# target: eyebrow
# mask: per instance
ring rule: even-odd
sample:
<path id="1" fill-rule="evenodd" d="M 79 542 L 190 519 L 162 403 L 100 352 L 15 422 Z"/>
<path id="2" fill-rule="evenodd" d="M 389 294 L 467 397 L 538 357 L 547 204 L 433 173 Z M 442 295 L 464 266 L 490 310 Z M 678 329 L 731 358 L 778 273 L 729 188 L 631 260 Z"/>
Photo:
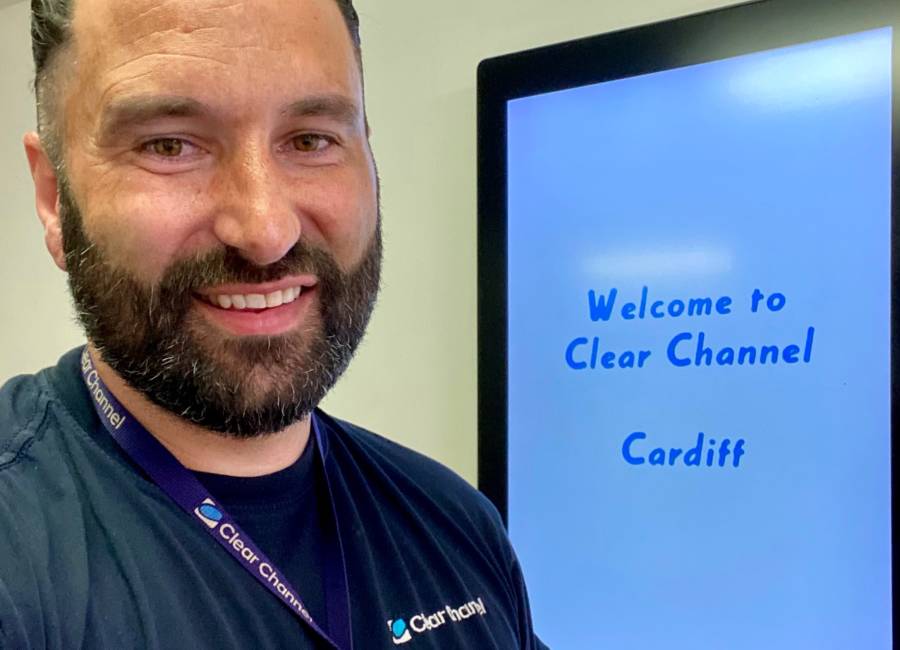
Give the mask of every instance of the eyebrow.
<path id="1" fill-rule="evenodd" d="M 208 106 L 192 98 L 179 96 L 150 96 L 124 99 L 109 105 L 102 113 L 100 124 L 100 140 L 105 141 L 138 125 L 165 118 L 196 118 L 210 115 L 212 111 Z M 360 110 L 355 102 L 347 97 L 337 94 L 324 94 L 304 98 L 290 104 L 281 111 L 282 115 L 291 118 L 314 117 L 318 116 L 330 118 L 347 126 L 356 126 L 360 118 Z"/>
<path id="2" fill-rule="evenodd" d="M 130 98 L 115 102 L 105 108 L 102 114 L 100 124 L 100 133 L 102 142 L 132 127 L 158 119 L 173 117 L 191 118 L 201 116 L 209 113 L 208 109 L 204 104 L 188 97 L 172 96 L 153 96 Z"/>
<path id="3" fill-rule="evenodd" d="M 335 120 L 348 126 L 354 126 L 358 124 L 360 117 L 360 111 L 356 103 L 343 95 L 332 94 L 304 98 L 289 105 L 281 114 L 292 118 L 318 116 L 326 117 Z"/>

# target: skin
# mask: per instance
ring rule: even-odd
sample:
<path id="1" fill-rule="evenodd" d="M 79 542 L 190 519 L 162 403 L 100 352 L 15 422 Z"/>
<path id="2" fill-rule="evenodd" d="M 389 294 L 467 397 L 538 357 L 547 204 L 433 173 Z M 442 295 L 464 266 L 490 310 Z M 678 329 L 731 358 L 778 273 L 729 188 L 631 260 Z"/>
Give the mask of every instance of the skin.
<path id="1" fill-rule="evenodd" d="M 280 260 L 300 238 L 331 253 L 343 271 L 355 267 L 374 234 L 377 220 L 376 176 L 365 122 L 361 73 L 347 28 L 334 0 L 249 0 L 229 2 L 206 0 L 77 0 L 73 20 L 73 46 L 60 68 L 66 171 L 89 238 L 109 255 L 110 261 L 149 286 L 157 283 L 171 263 L 227 245 L 258 266 Z M 230 439 L 195 426 L 156 406 L 126 384 L 92 349 L 101 377 L 129 410 L 189 469 L 239 476 L 265 475 L 288 466 L 300 456 L 309 439 L 310 421 L 301 421 L 280 432 L 247 440 Z M 35 186 L 37 211 L 44 228 L 47 248 L 57 265 L 64 271 L 56 175 L 36 133 L 28 133 L 24 142 Z M 136 100 L 158 100 L 163 97 L 185 98 L 201 110 L 189 115 L 159 115 L 133 123 L 112 120 L 114 108 Z M 316 113 L 293 114 L 287 108 L 324 97 Z M 203 324 L 210 336 L 234 336 L 209 317 Z M 318 310 L 306 310 L 296 327 L 316 326 Z M 254 381 L 264 391 L 267 377 L 256 370 Z"/>

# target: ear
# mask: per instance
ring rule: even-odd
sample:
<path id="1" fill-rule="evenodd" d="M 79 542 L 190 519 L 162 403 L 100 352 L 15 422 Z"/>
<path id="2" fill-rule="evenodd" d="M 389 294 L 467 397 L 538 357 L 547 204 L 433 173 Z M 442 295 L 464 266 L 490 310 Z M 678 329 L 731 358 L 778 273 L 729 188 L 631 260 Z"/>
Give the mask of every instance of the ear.
<path id="1" fill-rule="evenodd" d="M 65 259 L 60 218 L 58 183 L 56 169 L 46 153 L 36 132 L 29 132 L 24 137 L 24 145 L 35 189 L 35 199 L 37 212 L 44 229 L 46 246 L 57 266 L 62 270 L 66 270 Z"/>

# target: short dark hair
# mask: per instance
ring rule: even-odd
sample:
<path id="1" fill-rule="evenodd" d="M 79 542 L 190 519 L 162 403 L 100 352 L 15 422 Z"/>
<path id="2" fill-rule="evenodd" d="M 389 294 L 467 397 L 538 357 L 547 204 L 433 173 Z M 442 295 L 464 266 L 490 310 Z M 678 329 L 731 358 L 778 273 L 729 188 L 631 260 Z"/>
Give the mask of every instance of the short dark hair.
<path id="1" fill-rule="evenodd" d="M 38 130 L 48 155 L 58 168 L 62 163 L 62 152 L 55 118 L 54 91 L 56 86 L 53 76 L 55 60 L 70 42 L 70 29 L 74 0 L 31 0 L 31 25 L 32 49 L 35 68 L 34 88 L 36 97 Z M 351 0 L 335 0 L 344 18 L 357 54 L 357 58 L 361 63 L 359 26 L 359 18 Z"/>

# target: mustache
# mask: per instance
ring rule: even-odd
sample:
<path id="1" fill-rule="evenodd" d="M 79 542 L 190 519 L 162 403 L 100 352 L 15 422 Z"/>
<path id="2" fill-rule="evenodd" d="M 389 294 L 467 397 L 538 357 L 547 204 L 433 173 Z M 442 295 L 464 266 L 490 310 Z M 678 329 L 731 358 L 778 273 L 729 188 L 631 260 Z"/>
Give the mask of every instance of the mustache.
<path id="1" fill-rule="evenodd" d="M 178 331 L 186 319 L 199 289 L 220 284 L 238 283 L 254 284 L 275 281 L 291 275 L 311 274 L 318 278 L 317 290 L 326 306 L 331 302 L 342 302 L 348 276 L 341 271 L 330 254 L 304 241 L 298 241 L 280 260 L 264 266 L 257 265 L 243 257 L 237 248 L 223 247 L 175 262 L 165 271 L 158 283 L 148 286 L 134 278 L 128 278 L 119 272 L 119 278 L 113 290 L 128 292 L 132 298 L 121 303 L 119 307 L 129 313 L 120 315 L 121 321 L 144 322 L 158 330 Z M 108 277 L 116 271 L 105 261 L 88 252 L 87 256 L 78 256 L 80 262 L 88 267 L 75 275 L 81 276 L 84 271 L 90 275 L 100 274 Z M 85 300 L 83 283 L 73 282 L 74 275 L 70 274 L 70 285 L 75 296 Z"/>
<path id="2" fill-rule="evenodd" d="M 264 266 L 257 265 L 243 257 L 238 249 L 226 246 L 173 264 L 164 274 L 156 289 L 162 294 L 172 296 L 190 294 L 201 288 L 219 284 L 238 283 L 254 284 L 276 281 L 291 275 L 310 274 L 318 277 L 320 285 L 330 287 L 339 282 L 343 274 L 330 254 L 301 240 L 296 243 L 280 260 Z"/>

